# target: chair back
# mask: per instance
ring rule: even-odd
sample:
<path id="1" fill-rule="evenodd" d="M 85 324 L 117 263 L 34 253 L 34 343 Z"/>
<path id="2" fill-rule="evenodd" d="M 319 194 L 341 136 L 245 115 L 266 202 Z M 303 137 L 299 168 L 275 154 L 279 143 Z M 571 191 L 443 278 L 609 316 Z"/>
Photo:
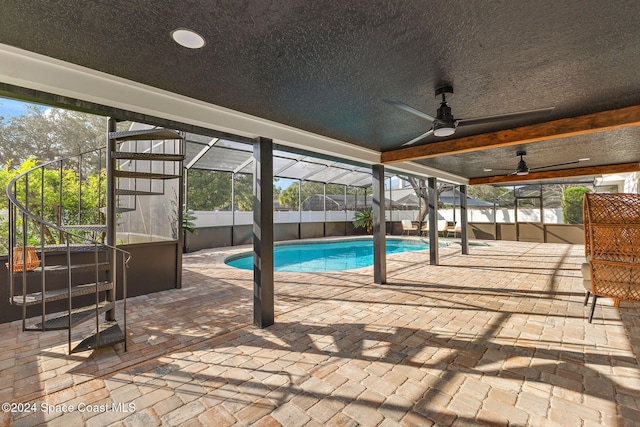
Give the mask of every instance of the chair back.
<path id="1" fill-rule="evenodd" d="M 591 274 L 593 293 L 597 295 L 631 301 L 640 301 L 640 195 L 636 194 L 584 194 L 583 207 L 585 238 L 585 254 L 590 261 Z"/>

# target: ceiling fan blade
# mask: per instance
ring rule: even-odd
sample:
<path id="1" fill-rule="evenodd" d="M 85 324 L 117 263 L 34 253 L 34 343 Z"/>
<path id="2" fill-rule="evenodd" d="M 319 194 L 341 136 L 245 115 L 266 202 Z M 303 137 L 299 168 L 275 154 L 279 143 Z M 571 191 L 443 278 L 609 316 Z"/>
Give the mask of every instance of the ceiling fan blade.
<path id="1" fill-rule="evenodd" d="M 540 167 L 530 168 L 530 171 L 532 171 L 549 168 L 559 166 L 574 164 L 580 163 L 580 160 L 576 160 L 576 161 L 567 162 L 554 164 L 550 165 L 542 166 Z"/>
<path id="2" fill-rule="evenodd" d="M 430 130 L 423 134 L 415 138 L 410 141 L 403 144 L 402 145 L 403 147 L 406 146 L 412 145 L 430 135 L 433 134 L 433 129 L 430 129 Z"/>
<path id="3" fill-rule="evenodd" d="M 393 98 L 383 100 L 386 102 L 397 107 L 427 120 L 431 122 L 435 121 L 434 117 L 412 107 L 404 103 Z"/>
<path id="4" fill-rule="evenodd" d="M 477 118 L 461 119 L 457 120 L 457 126 L 463 126 L 476 125 L 496 122 L 503 121 L 521 119 L 543 115 L 548 114 L 556 107 L 550 107 L 548 108 L 538 109 L 509 114 L 489 116 Z"/>

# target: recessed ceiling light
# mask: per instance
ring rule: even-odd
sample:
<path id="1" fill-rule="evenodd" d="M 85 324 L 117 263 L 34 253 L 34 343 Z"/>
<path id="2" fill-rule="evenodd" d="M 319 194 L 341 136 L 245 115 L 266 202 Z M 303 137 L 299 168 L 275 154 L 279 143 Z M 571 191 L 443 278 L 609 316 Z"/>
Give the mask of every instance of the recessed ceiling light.
<path id="1" fill-rule="evenodd" d="M 493 170 L 494 169 L 489 168 L 486 168 L 482 169 L 486 172 L 489 172 Z"/>
<path id="2" fill-rule="evenodd" d="M 171 36 L 175 42 L 186 48 L 195 49 L 201 48 L 205 45 L 205 41 L 203 37 L 191 30 L 182 28 L 171 31 Z"/>

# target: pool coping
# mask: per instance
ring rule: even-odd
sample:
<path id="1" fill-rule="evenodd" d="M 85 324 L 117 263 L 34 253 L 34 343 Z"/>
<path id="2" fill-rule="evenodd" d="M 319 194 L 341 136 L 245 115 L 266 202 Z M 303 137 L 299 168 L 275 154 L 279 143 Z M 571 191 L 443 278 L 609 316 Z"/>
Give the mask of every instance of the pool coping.
<path id="1" fill-rule="evenodd" d="M 372 240 L 373 236 L 369 235 L 359 236 L 335 236 L 314 238 L 304 239 L 286 240 L 274 242 L 274 247 L 292 245 L 303 245 L 319 243 L 326 243 L 348 241 Z M 225 249 L 226 255 L 220 254 L 221 258 L 217 260 L 229 268 L 239 269 L 240 268 L 228 265 L 226 261 L 232 261 L 245 256 L 250 253 L 252 244 L 234 247 L 219 248 Z M 387 236 L 385 240 L 418 240 L 429 243 L 428 237 L 419 236 Z M 439 249 L 451 248 L 452 241 L 445 241 L 443 242 L 439 240 Z M 335 270 L 338 271 L 354 271 L 373 267 L 374 264 L 347 270 Z M 294 272 L 280 271 L 277 273 L 318 273 L 316 272 Z M 400 253 L 393 253 L 386 256 L 392 256 Z M 419 250 L 425 252 L 428 248 Z M 231 249 L 237 249 L 237 251 Z"/>

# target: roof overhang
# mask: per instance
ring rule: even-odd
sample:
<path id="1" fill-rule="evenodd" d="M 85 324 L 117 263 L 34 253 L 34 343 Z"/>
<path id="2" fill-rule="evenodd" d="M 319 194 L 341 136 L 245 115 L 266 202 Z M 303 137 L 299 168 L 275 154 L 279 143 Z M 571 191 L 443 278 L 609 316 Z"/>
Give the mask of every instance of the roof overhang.
<path id="1" fill-rule="evenodd" d="M 381 163 L 381 156 L 379 152 L 226 108 L 66 62 L 6 45 L 0 43 L 0 81 L 12 85 L 137 113 L 208 129 L 213 129 L 247 138 L 267 137 L 277 144 L 295 149 L 302 149 L 355 162 L 372 165 Z M 394 165 L 393 169 L 397 172 L 433 176 L 459 184 L 466 184 L 468 179 L 432 168 L 420 167 L 409 162 L 402 162 Z"/>

